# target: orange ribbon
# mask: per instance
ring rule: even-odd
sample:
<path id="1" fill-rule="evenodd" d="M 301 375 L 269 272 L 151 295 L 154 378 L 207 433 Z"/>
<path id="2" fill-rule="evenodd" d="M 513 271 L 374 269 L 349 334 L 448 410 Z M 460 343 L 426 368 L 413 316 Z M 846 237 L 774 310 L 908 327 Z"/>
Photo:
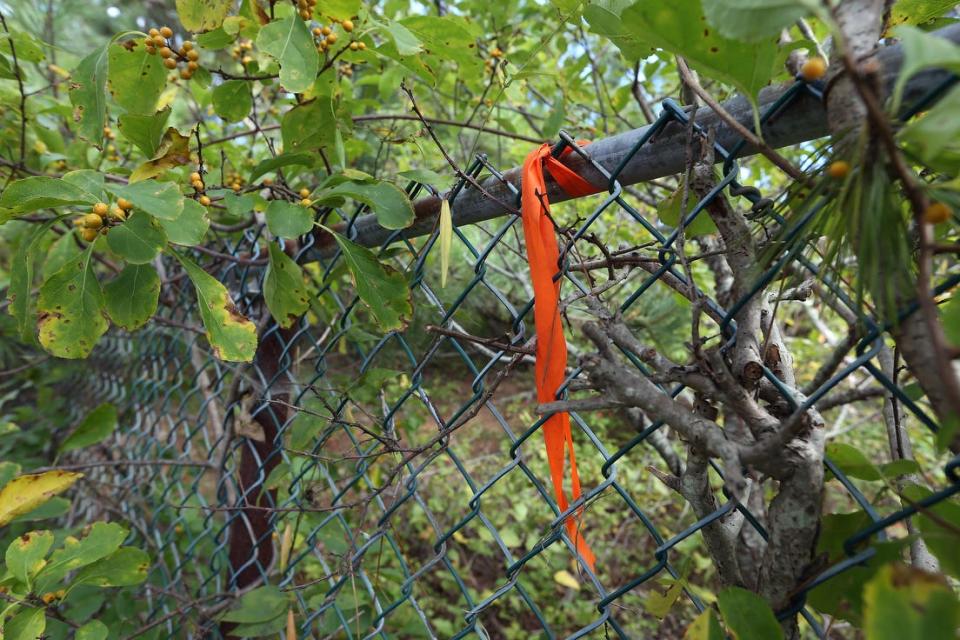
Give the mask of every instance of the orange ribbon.
<path id="1" fill-rule="evenodd" d="M 558 271 L 559 252 L 554 226 L 551 220 L 544 179 L 545 168 L 563 190 L 573 198 L 596 193 L 597 189 L 551 155 L 551 145 L 545 144 L 528 154 L 523 166 L 521 192 L 522 221 L 534 295 L 534 310 L 537 341 L 535 370 L 538 403 L 555 402 L 557 392 L 565 377 L 567 350 L 559 309 L 560 280 L 553 281 Z M 542 426 L 552 481 L 559 508 L 564 512 L 569 506 L 563 487 L 565 455 L 569 447 L 572 496 L 574 502 L 581 497 L 581 491 L 568 412 L 559 412 L 550 416 Z M 568 533 L 580 555 L 593 571 L 596 559 L 579 530 L 579 513 L 565 522 Z"/>

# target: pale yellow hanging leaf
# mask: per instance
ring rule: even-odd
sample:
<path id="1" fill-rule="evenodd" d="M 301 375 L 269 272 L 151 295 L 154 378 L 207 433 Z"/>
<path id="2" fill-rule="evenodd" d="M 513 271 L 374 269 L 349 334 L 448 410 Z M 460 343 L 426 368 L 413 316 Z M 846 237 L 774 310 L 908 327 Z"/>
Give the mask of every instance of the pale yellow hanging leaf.
<path id="1" fill-rule="evenodd" d="M 288 609 L 288 613 L 286 627 L 286 640 L 297 640 L 296 627 L 294 612 L 292 607 Z"/>
<path id="2" fill-rule="evenodd" d="M 449 201 L 445 198 L 441 204 L 439 223 L 439 236 L 440 252 L 441 274 L 441 288 L 445 287 L 449 269 L 450 255 L 453 231 L 452 215 Z"/>
<path id="3" fill-rule="evenodd" d="M 580 590 L 580 585 L 576 577 L 566 570 L 558 570 L 553 577 L 555 582 L 565 587 L 576 590 Z"/>
<path id="4" fill-rule="evenodd" d="M 19 476 L 6 484 L 0 492 L 0 526 L 4 526 L 17 517 L 33 510 L 67 489 L 79 479 L 84 474 L 61 471 L 50 471 L 39 474 L 32 474 Z"/>
<path id="5" fill-rule="evenodd" d="M 285 528 L 281 543 L 279 558 L 279 569 L 282 574 L 286 570 L 293 541 L 293 537 L 292 526 L 288 523 Z"/>

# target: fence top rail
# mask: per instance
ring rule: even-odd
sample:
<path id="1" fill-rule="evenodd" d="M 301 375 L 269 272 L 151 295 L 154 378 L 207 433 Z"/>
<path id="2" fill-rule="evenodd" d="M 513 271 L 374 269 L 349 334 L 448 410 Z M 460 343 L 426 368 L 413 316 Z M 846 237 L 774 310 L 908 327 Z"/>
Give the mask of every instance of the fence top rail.
<path id="1" fill-rule="evenodd" d="M 589 147 L 589 158 L 610 173 L 623 165 L 616 178 L 621 185 L 630 185 L 679 173 L 684 167 L 686 138 L 685 127 L 672 121 L 656 133 L 657 145 L 637 146 L 654 127 L 661 126 L 656 123 L 593 142 Z M 828 134 L 826 109 L 823 102 L 809 91 L 797 96 L 778 113 L 762 125 L 762 138 L 770 148 L 781 148 L 820 138 Z M 481 183 L 486 194 L 474 188 L 462 189 L 452 202 L 453 223 L 458 227 L 512 214 L 499 203 L 513 203 L 519 190 L 521 167 L 515 167 L 504 172 L 501 178 L 493 175 Z M 432 195 L 414 202 L 415 222 L 400 233 L 380 226 L 374 214 L 363 215 L 354 220 L 348 233 L 358 244 L 376 248 L 391 239 L 414 238 L 429 234 L 435 230 L 442 196 Z M 709 107 L 700 107 L 695 114 L 695 122 L 705 130 L 714 129 L 717 143 L 729 149 L 736 147 L 742 137 Z M 907 105 L 919 99 L 951 77 L 948 71 L 935 69 L 917 73 L 906 85 L 902 104 Z M 902 66 L 904 54 L 899 43 L 878 50 L 877 55 L 887 96 L 891 92 Z M 744 96 L 738 95 L 722 104 L 723 108 L 741 124 L 752 129 L 754 120 L 751 102 Z M 563 162 L 600 188 L 610 182 L 578 154 L 568 154 Z M 756 104 L 761 114 L 772 108 L 796 84 L 788 83 L 763 89 Z M 307 263 L 336 252 L 336 244 L 328 233 L 319 231 L 317 241 L 305 258 Z M 571 199 L 548 174 L 546 184 L 549 202 L 561 202 Z M 960 43 L 960 24 L 953 24 L 934 33 L 955 43 Z M 737 158 L 758 154 L 757 148 L 747 144 L 740 147 Z M 347 231 L 347 224 L 341 223 L 333 228 L 338 231 Z"/>

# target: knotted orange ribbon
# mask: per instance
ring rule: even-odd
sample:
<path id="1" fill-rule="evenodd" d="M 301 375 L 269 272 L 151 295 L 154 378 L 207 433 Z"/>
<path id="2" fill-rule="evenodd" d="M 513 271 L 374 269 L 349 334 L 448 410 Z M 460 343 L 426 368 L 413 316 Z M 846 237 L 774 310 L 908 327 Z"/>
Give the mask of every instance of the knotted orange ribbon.
<path id="1" fill-rule="evenodd" d="M 551 145 L 545 144 L 527 155 L 522 171 L 521 202 L 524 235 L 535 298 L 534 303 L 535 325 L 537 338 L 535 371 L 538 403 L 555 402 L 557 392 L 564 380 L 567 360 L 567 350 L 559 309 L 560 280 L 553 281 L 559 269 L 559 252 L 554 226 L 549 216 L 550 211 L 544 180 L 545 168 L 563 190 L 573 198 L 598 192 L 594 186 L 567 167 L 551 154 Z M 561 512 L 569 508 L 563 486 L 565 454 L 569 447 L 572 496 L 574 501 L 580 498 L 581 492 L 568 412 L 559 412 L 550 416 L 543 425 L 546 450 L 556 498 Z M 581 557 L 594 570 L 595 556 L 579 530 L 579 513 L 565 522 L 568 533 Z"/>

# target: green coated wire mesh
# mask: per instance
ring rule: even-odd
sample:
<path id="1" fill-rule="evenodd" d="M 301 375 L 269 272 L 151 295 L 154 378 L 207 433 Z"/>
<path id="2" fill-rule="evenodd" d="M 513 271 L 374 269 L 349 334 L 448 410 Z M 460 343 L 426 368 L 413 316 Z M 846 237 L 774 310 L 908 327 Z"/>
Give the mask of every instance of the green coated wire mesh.
<path id="1" fill-rule="evenodd" d="M 173 281 L 159 321 L 134 334 L 111 332 L 88 363 L 94 373 L 70 383 L 87 388 L 89 397 L 117 404 L 123 425 L 103 454 L 140 463 L 92 469 L 87 475 L 114 488 L 108 495 L 87 495 L 83 513 L 122 516 L 155 560 L 144 591 L 155 638 L 220 638 L 226 629 L 196 610 L 211 611 L 233 590 L 265 582 L 295 594 L 298 635 L 313 638 L 644 637 L 652 633 L 649 596 L 672 576 L 685 590 L 664 624 L 686 621 L 705 606 L 701 591 L 683 579 L 704 556 L 696 552 L 700 529 L 733 509 L 740 509 L 758 537 L 766 534 L 748 506 L 725 499 L 716 512 L 700 520 L 681 508 L 647 467 L 661 462 L 655 442 L 664 428 L 654 415 L 628 418 L 612 410 L 573 414 L 574 438 L 585 489 L 583 499 L 561 514 L 552 496 L 535 407 L 531 370 L 532 304 L 517 217 L 455 229 L 451 283 L 440 289 L 436 235 L 414 242 L 398 233 L 381 248 L 381 256 L 409 277 L 414 316 L 404 331 L 380 332 L 356 296 L 339 253 L 305 265 L 318 290 L 307 318 L 284 330 L 268 318 L 261 293 L 265 268 L 264 228 L 256 226 L 211 247 L 241 260 L 196 254 L 205 269 L 226 284 L 242 312 L 257 321 L 262 334 L 258 355 L 251 365 L 226 364 L 213 358 L 199 328 L 195 299 L 185 280 Z M 556 208 L 562 239 L 565 313 L 572 327 L 589 314 L 581 299 L 602 286 L 602 301 L 665 351 L 682 350 L 690 304 L 677 293 L 689 284 L 677 251 L 713 198 L 729 197 L 748 210 L 756 233 L 786 225 L 779 205 L 742 184 L 736 149 L 715 148 L 723 176 L 708 198 L 691 198 L 681 225 L 671 228 L 650 222 L 643 192 L 624 189 L 610 173 L 606 192 Z M 803 614 L 809 635 L 823 634 L 820 619 L 806 603 L 807 592 L 868 560 L 874 548 L 856 543 L 878 536 L 918 508 L 876 502 L 828 459 L 831 498 L 863 509 L 870 518 L 850 539 L 846 559 L 817 573 L 781 615 Z M 877 382 L 892 392 L 919 428 L 938 426 L 877 362 L 885 328 L 865 317 L 865 329 L 841 370 L 801 398 L 780 384 L 785 401 L 801 411 L 852 380 Z M 766 295 L 768 283 L 788 272 L 795 282 L 822 276 L 815 254 L 794 249 L 777 257 L 750 295 Z M 598 557 L 596 575 L 579 562 L 561 522 L 581 507 L 583 525 Z M 706 319 L 720 341 L 733 336 L 732 312 L 743 300 L 720 304 L 715 291 L 705 287 Z M 687 111 L 668 101 L 634 152 L 668 126 L 687 126 Z M 850 313 L 858 311 L 847 285 L 823 275 L 822 286 Z M 927 505 L 960 491 L 955 458 Z M 574 389 L 582 371 L 572 364 L 586 346 L 569 327 L 572 355 L 568 383 Z M 761 118 L 765 121 L 803 92 L 817 92 L 817 87 L 800 82 Z M 611 255 L 622 259 L 606 280 L 594 279 L 592 262 L 612 264 Z M 277 550 L 286 531 L 293 535 L 289 562 L 281 569 Z M 486 159 L 478 156 L 468 174 L 500 175 Z M 301 261 L 310 253 L 312 238 L 288 245 Z M 333 211 L 326 220 L 349 222 L 362 212 Z M 410 184 L 411 198 L 432 187 Z M 666 386 L 663 391 L 676 397 L 684 388 Z M 940 288 L 953 286 L 960 276 L 953 274 Z"/>

